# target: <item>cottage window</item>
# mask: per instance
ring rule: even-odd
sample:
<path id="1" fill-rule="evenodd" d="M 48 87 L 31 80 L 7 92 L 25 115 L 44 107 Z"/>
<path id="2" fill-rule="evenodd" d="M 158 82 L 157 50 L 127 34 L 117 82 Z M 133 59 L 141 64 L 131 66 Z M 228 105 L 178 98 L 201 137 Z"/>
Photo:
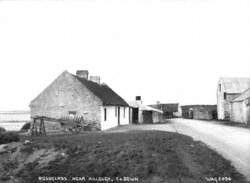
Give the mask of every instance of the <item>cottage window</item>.
<path id="1" fill-rule="evenodd" d="M 108 120 L 107 119 L 107 110 L 108 109 L 104 108 L 104 121 Z"/>
<path id="2" fill-rule="evenodd" d="M 221 84 L 219 84 L 219 90 L 221 93 Z"/>
<path id="3" fill-rule="evenodd" d="M 68 114 L 74 116 L 76 115 L 76 111 L 69 111 Z"/>
<path id="4" fill-rule="evenodd" d="M 226 100 L 226 96 L 227 96 L 225 92 L 224 94 L 224 100 Z"/>
<path id="5" fill-rule="evenodd" d="M 117 117 L 117 107 L 115 107 L 115 117 Z"/>

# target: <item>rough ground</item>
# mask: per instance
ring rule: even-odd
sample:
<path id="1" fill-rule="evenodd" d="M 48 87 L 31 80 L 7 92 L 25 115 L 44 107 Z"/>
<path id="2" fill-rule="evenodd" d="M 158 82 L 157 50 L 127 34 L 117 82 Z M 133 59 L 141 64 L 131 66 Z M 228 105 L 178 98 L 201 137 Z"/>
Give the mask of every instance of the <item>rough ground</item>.
<path id="1" fill-rule="evenodd" d="M 19 175 L 20 175 L 21 173 L 24 178 L 28 172 L 26 172 L 22 171 L 28 167 L 33 167 L 35 164 L 39 168 L 47 167 L 49 163 L 50 162 L 61 156 L 62 156 L 63 151 L 59 151 L 54 149 L 55 148 L 39 148 L 33 147 L 29 144 L 25 145 L 24 143 L 18 142 L 8 144 L 0 145 L 0 182 L 13 183 L 18 183 L 22 182 L 22 180 Z"/>
<path id="2" fill-rule="evenodd" d="M 218 122 L 209 121 L 205 121 L 185 119 L 172 119 L 166 124 L 142 125 L 138 125 L 126 126 L 119 128 L 111 130 L 112 131 L 128 131 L 133 129 L 146 130 L 160 130 L 174 132 L 174 131 L 183 134 L 193 137 L 194 139 L 202 141 L 213 149 L 214 149 L 224 157 L 232 162 L 233 165 L 243 174 L 247 177 L 250 182 L 250 129 L 230 126 L 222 125 L 218 124 Z"/>
<path id="3" fill-rule="evenodd" d="M 150 130 L 152 131 L 135 131 L 123 132 L 101 133 L 89 133 L 73 135 L 58 135 L 46 137 L 31 138 L 26 136 L 23 141 L 30 139 L 32 144 L 14 143 L 1 148 L 0 171 L 1 182 L 5 182 L 14 183 L 14 181 L 26 183 L 34 183 L 38 182 L 38 176 L 54 176 L 67 177 L 69 183 L 72 177 L 109 177 L 117 183 L 116 178 L 126 176 L 132 178 L 138 178 L 139 182 L 148 183 L 205 183 L 207 178 L 229 177 L 232 179 L 229 183 L 246 183 L 245 178 L 239 173 L 235 169 L 228 161 L 199 141 L 195 141 L 189 137 L 175 133 Z M 45 182 L 53 182 L 51 181 L 42 181 Z"/>

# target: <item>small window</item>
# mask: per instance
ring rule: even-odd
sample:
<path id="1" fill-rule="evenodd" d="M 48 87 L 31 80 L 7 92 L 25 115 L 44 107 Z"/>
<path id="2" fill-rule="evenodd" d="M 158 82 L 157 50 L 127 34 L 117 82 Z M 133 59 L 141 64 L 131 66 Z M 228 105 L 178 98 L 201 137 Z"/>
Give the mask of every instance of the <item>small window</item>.
<path id="1" fill-rule="evenodd" d="M 221 84 L 219 84 L 219 90 L 221 93 Z"/>
<path id="2" fill-rule="evenodd" d="M 76 111 L 69 111 L 68 114 L 71 115 L 76 115 Z"/>
<path id="3" fill-rule="evenodd" d="M 124 114 L 123 116 L 125 119 L 126 115 L 126 108 L 124 106 Z"/>
<path id="4" fill-rule="evenodd" d="M 108 120 L 107 119 L 107 110 L 108 109 L 104 108 L 104 121 Z"/>
<path id="5" fill-rule="evenodd" d="M 69 111 L 68 113 L 70 118 L 75 118 L 76 114 L 76 111 Z"/>
<path id="6" fill-rule="evenodd" d="M 224 93 L 224 100 L 226 100 L 227 95 L 228 94 Z"/>
<path id="7" fill-rule="evenodd" d="M 117 107 L 115 107 L 115 117 L 117 117 Z"/>

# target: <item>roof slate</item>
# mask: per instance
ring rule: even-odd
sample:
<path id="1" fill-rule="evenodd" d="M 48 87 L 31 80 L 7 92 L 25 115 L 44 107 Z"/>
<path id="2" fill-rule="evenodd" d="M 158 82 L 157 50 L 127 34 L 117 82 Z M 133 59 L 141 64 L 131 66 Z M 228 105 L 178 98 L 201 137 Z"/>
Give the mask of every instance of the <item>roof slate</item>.
<path id="1" fill-rule="evenodd" d="M 144 105 L 135 101 L 131 101 L 130 103 L 129 101 L 129 106 L 134 108 L 138 108 L 143 111 L 152 111 L 160 113 L 163 113 L 163 111 L 147 105 Z"/>
<path id="2" fill-rule="evenodd" d="M 159 104 L 149 105 L 152 107 L 163 110 L 165 112 L 178 112 L 178 108 L 179 104 L 177 103 L 167 103 L 163 104 L 165 103 L 161 103 Z"/>
<path id="3" fill-rule="evenodd" d="M 83 78 L 81 78 L 75 75 L 72 75 L 78 80 L 92 92 L 99 98 L 102 100 L 104 106 L 105 105 L 113 105 L 124 106 L 128 106 L 127 102 L 123 99 L 108 86 L 109 85 L 103 84 L 98 84 L 96 83 Z"/>
<path id="4" fill-rule="evenodd" d="M 238 102 L 243 101 L 249 98 L 250 98 L 250 88 L 246 90 L 242 93 L 242 94 L 233 99 L 232 102 Z"/>

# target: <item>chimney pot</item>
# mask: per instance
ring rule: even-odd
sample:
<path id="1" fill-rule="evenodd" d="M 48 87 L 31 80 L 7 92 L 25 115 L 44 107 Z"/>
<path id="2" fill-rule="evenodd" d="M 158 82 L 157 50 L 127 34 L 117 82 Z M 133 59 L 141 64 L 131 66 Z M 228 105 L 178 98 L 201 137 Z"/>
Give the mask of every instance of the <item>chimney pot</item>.
<path id="1" fill-rule="evenodd" d="M 100 85 L 100 79 L 101 81 L 100 76 L 90 76 L 90 81 L 94 82 Z"/>
<path id="2" fill-rule="evenodd" d="M 136 96 L 136 101 L 140 101 L 141 100 L 141 96 Z"/>
<path id="3" fill-rule="evenodd" d="M 88 81 L 88 77 L 89 73 L 88 70 L 77 70 L 76 73 L 77 76 L 81 78 L 87 79 Z"/>

